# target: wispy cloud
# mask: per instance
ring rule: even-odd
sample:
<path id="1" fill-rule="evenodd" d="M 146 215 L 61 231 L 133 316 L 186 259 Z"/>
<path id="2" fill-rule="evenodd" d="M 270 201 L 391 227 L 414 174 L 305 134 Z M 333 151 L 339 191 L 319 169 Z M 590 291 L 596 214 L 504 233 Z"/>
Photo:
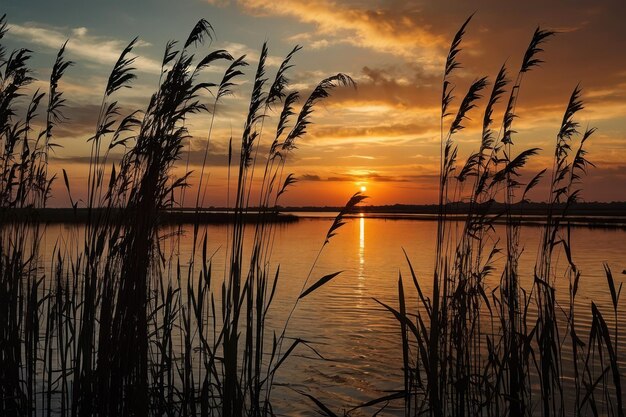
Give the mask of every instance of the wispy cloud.
<path id="1" fill-rule="evenodd" d="M 420 60 L 426 64 L 441 61 L 441 50 L 447 42 L 443 37 L 428 30 L 427 26 L 413 18 L 416 14 L 408 14 L 400 8 L 366 8 L 350 6 L 330 0 L 313 0 L 305 2 L 298 0 L 240 0 L 239 5 L 248 12 L 259 15 L 276 15 L 293 17 L 304 23 L 315 25 L 318 38 L 315 45 L 320 47 L 335 43 L 345 43 L 377 51 Z"/>
<path id="2" fill-rule="evenodd" d="M 343 156 L 339 158 L 346 159 L 354 158 L 356 159 L 375 160 L 376 158 L 376 157 L 364 155 L 346 155 L 348 156 Z"/>
<path id="3" fill-rule="evenodd" d="M 348 173 L 328 176 L 324 177 L 317 174 L 302 174 L 297 178 L 301 181 L 308 181 L 317 182 L 321 181 L 336 182 L 381 182 L 385 183 L 390 182 L 402 182 L 400 183 L 410 182 L 418 180 L 426 180 L 430 181 L 436 178 L 436 175 L 427 174 L 421 175 L 400 175 L 402 176 L 379 174 L 381 173 L 370 171 L 359 173 Z"/>
<path id="4" fill-rule="evenodd" d="M 238 57 L 245 54 L 247 63 L 258 63 L 260 56 L 259 50 L 261 50 L 262 42 L 260 41 L 258 45 L 258 50 L 241 43 L 233 42 L 225 42 L 217 43 L 216 47 L 227 50 L 233 57 Z M 266 59 L 266 66 L 271 67 L 279 67 L 283 60 L 280 56 L 269 55 Z"/>
<path id="5" fill-rule="evenodd" d="M 64 42 L 69 39 L 66 50 L 75 57 L 84 60 L 99 64 L 113 65 L 129 41 L 125 41 L 117 39 L 91 35 L 86 27 L 80 27 L 71 29 L 67 28 L 46 27 L 35 23 L 22 24 L 9 24 L 9 35 L 20 38 L 20 40 L 55 50 L 59 49 Z M 144 56 L 138 56 L 134 65 L 138 71 L 150 73 L 160 73 L 160 62 Z M 148 43 L 140 41 L 136 47 L 150 46 Z"/>
<path id="6" fill-rule="evenodd" d="M 229 5 L 230 4 L 230 0 L 206 0 L 208 3 L 214 6 L 221 7 L 225 7 Z"/>

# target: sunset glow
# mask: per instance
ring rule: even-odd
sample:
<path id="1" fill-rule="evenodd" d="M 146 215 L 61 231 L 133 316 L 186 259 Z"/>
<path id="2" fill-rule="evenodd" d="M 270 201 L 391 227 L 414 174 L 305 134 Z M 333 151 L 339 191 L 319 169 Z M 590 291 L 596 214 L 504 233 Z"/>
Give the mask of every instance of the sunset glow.
<path id="1" fill-rule="evenodd" d="M 612 52 L 621 49 L 626 41 L 621 19 L 626 13 L 625 2 L 582 2 L 573 7 L 537 2 L 500 2 L 484 0 L 477 3 L 370 1 L 366 2 L 317 0 L 193 1 L 180 8 L 177 3 L 158 0 L 147 9 L 138 3 L 104 2 L 85 4 L 73 0 L 66 5 L 70 14 L 48 2 L 36 1 L 28 8 L 13 0 L 4 5 L 10 23 L 6 43 L 9 50 L 19 45 L 33 50 L 37 78 L 46 80 L 58 48 L 68 38 L 67 55 L 74 62 L 60 84 L 66 100 L 65 113 L 71 122 L 55 129 L 59 145 L 49 160 L 51 169 L 60 178 L 62 167 L 67 170 L 76 199 L 85 197 L 88 158 L 94 127 L 94 110 L 98 107 L 108 74 L 124 45 L 135 36 L 141 37 L 135 51 L 137 79 L 117 97 L 124 111 L 144 108 L 157 81 L 165 42 L 180 38 L 199 17 L 205 17 L 214 27 L 217 39 L 198 53 L 222 47 L 235 56 L 247 54 L 246 76 L 253 75 L 263 39 L 269 40 L 268 79 L 272 78 L 282 59 L 297 43 L 304 48 L 295 55 L 288 76 L 292 87 L 301 91 L 300 106 L 317 81 L 340 71 L 352 76 L 358 88 L 338 88 L 312 116 L 307 135 L 288 158 L 285 172 L 292 172 L 299 182 L 284 195 L 284 205 L 339 205 L 353 192 L 348 185 L 357 180 L 376 184 L 381 191 L 371 198 L 370 204 L 431 203 L 436 201 L 439 149 L 440 80 L 449 39 L 466 17 L 477 10 L 459 57 L 464 66 L 456 75 L 455 107 L 471 81 L 485 74 L 492 81 L 504 61 L 513 73 L 537 24 L 558 30 L 559 34 L 545 46 L 542 67 L 525 77 L 523 94 L 519 97 L 515 144 L 543 149 L 528 165 L 529 173 L 540 169 L 552 155 L 556 132 L 571 90 L 580 82 L 585 108 L 579 115 L 580 124 L 599 128 L 589 147 L 589 157 L 598 167 L 590 170 L 582 196 L 586 200 L 612 201 L 626 194 L 626 169 L 623 160 L 626 144 L 626 55 Z M 251 82 L 236 87 L 216 111 L 206 171 L 206 206 L 226 205 L 228 141 L 241 136 Z M 195 194 L 211 119 L 207 113 L 188 118 L 191 141 L 175 171 L 179 176 L 190 170 L 188 195 Z M 459 164 L 478 147 L 482 117 L 477 112 L 470 112 L 468 126 L 458 134 Z M 55 182 L 50 206 L 67 206 L 69 202 L 62 181 Z M 208 69 L 202 81 L 217 82 L 225 66 L 220 63 Z M 262 134 L 261 147 L 268 147 L 272 136 L 267 128 Z M 268 111 L 268 124 L 275 124 L 280 109 Z M 502 118 L 503 102 L 494 111 L 494 121 Z M 210 93 L 199 96 L 204 105 L 212 102 Z M 530 198 L 541 199 L 542 182 Z M 114 162 L 120 153 L 112 152 L 108 159 Z"/>
<path id="2" fill-rule="evenodd" d="M 0 8 L 0 416 L 162 417 L 175 416 L 270 417 L 278 416 L 538 417 L 566 415 L 624 417 L 625 355 L 623 337 L 625 299 L 620 296 L 626 273 L 626 0 L 581 1 L 421 0 L 62 0 L 5 0 Z"/>

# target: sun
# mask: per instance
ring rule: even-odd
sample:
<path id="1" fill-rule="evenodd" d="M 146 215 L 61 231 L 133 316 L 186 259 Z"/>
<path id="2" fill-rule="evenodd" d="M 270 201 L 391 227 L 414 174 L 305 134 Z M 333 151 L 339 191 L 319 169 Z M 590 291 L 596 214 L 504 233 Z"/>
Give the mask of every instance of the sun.
<path id="1" fill-rule="evenodd" d="M 366 186 L 362 185 L 360 188 L 360 190 L 363 194 L 364 191 L 365 193 L 367 189 Z"/>

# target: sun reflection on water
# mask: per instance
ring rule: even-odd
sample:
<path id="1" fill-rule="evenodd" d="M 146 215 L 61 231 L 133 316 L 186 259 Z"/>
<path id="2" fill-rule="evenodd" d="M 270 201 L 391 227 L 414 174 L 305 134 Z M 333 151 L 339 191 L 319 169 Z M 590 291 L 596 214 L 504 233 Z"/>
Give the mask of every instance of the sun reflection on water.
<path id="1" fill-rule="evenodd" d="M 360 232 L 359 239 L 359 278 L 362 279 L 363 277 L 364 258 L 365 240 L 365 221 L 364 214 L 360 212 L 359 225 L 359 234 Z"/>

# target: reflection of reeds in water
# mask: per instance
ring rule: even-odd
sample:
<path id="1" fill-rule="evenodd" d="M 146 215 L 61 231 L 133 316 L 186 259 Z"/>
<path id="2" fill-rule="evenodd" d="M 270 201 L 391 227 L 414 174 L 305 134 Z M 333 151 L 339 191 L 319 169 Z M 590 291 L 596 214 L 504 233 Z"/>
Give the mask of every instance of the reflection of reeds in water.
<path id="1" fill-rule="evenodd" d="M 407 415 L 459 416 L 482 415 L 623 415 L 621 377 L 618 365 L 617 324 L 619 292 L 615 288 L 608 265 L 606 271 L 612 297 L 615 328 L 611 330 L 596 305 L 592 304 L 592 325 L 586 340 L 579 336 L 574 305 L 580 274 L 572 257 L 567 222 L 567 208 L 577 199 L 580 179 L 589 165 L 584 146 L 595 129 L 585 130 L 575 149 L 574 138 L 579 135 L 575 114 L 583 108 L 577 86 L 567 106 L 557 138 L 549 190 L 549 207 L 566 206 L 558 214 L 550 209 L 539 246 L 532 288 L 522 288 L 518 271 L 518 260 L 522 249 L 519 239 L 520 225 L 511 215 L 510 206 L 525 201 L 527 193 L 538 184 L 546 169 L 522 184 L 520 180 L 527 162 L 539 149 L 514 150 L 516 106 L 524 75 L 542 62 L 539 57 L 543 44 L 555 33 L 539 29 L 535 31 L 514 82 L 509 81 L 504 65 L 497 75 L 485 109 L 479 151 L 470 155 L 464 164 L 458 164 L 454 135 L 463 128 L 469 111 L 473 110 L 487 84 L 486 77 L 473 81 L 455 113 L 451 111 L 453 84 L 451 76 L 460 63 L 456 60 L 469 18 L 453 39 L 444 70 L 441 122 L 441 165 L 436 260 L 431 294 L 424 294 L 407 258 L 419 302 L 419 310 L 413 311 L 406 305 L 402 277 L 399 281 L 399 309 L 383 304 L 400 322 L 405 379 L 403 391 L 381 398 L 377 403 L 388 401 L 392 398 L 404 398 Z M 490 206 L 498 197 L 505 202 L 506 242 L 494 242 L 493 217 L 486 216 Z M 447 220 L 446 203 L 450 201 L 468 201 L 471 210 L 460 230 Z M 493 270 L 493 261 L 500 252 L 505 256 L 506 263 L 497 289 L 488 288 L 485 281 Z M 494 108 L 509 87 L 510 92 L 498 134 L 492 129 Z M 559 305 L 554 284 L 556 279 L 570 279 L 569 306 Z M 569 265 L 565 277 L 556 277 L 555 253 L 561 247 Z M 567 364 L 562 355 L 568 348 L 573 352 Z M 574 376 L 566 378 L 565 372 L 571 369 Z M 574 396 L 567 393 L 568 389 L 575 389 Z"/>
<path id="2" fill-rule="evenodd" d="M 184 122 L 190 115 L 207 113 L 201 93 L 213 90 L 212 114 L 195 203 L 198 213 L 206 194 L 205 172 L 215 113 L 223 97 L 232 93 L 247 64 L 244 56 L 234 59 L 227 51 L 217 50 L 197 59 L 200 45 L 214 36 L 209 22 L 200 19 L 184 44 L 167 43 L 159 83 L 145 110 L 123 114 L 114 94 L 135 79 L 132 54 L 136 39 L 123 50 L 107 82 L 91 144 L 86 207 L 88 211 L 84 243 L 72 242 L 66 247 L 57 247 L 50 271 L 41 272 L 38 246 L 42 233 L 36 219 L 12 221 L 10 208 L 45 207 L 54 177 L 48 177 L 48 150 L 55 146 L 52 128 L 65 119 L 62 113 L 64 101 L 57 85 L 69 65 L 62 47 L 52 71 L 44 131 L 31 139 L 37 108 L 45 95 L 37 91 L 30 101 L 25 119 L 17 118 L 17 101 L 32 80 L 28 68 L 29 50 L 18 50 L 7 56 L 1 48 L 0 138 L 3 148 L 2 163 L 0 293 L 0 405 L 3 415 L 218 415 L 231 416 L 272 414 L 271 391 L 275 374 L 295 349 L 310 346 L 305 340 L 287 338 L 287 321 L 278 334 L 264 324 L 278 284 L 279 270 L 269 269 L 275 234 L 273 218 L 280 197 L 295 180 L 292 175 L 284 175 L 285 161 L 297 142 L 306 132 L 315 106 L 336 87 L 354 84 L 347 75 L 337 74 L 321 81 L 312 91 L 299 111 L 294 110 L 300 94 L 286 91 L 290 83 L 286 75 L 298 46 L 287 55 L 270 86 L 265 74 L 266 44 L 261 52 L 238 154 L 229 146 L 229 190 L 231 165 L 235 164 L 233 220 L 229 230 L 228 264 L 223 280 L 214 285 L 206 234 L 201 235 L 198 221 L 194 226 L 192 259 L 182 259 L 164 250 L 165 240 L 179 237 L 161 235 L 160 212 L 184 200 L 189 174 L 174 178 L 173 167 L 181 159 L 184 142 L 190 139 Z M 259 213 L 253 227 L 254 236 L 251 248 L 244 248 L 255 169 L 262 160 L 258 155 L 264 127 L 267 131 L 272 112 L 282 105 L 260 182 Z M 219 84 L 202 81 L 204 68 L 224 62 L 228 65 Z M 364 197 L 356 194 L 331 226 L 320 252 L 343 223 L 343 217 Z M 300 300 L 334 278 L 338 273 L 325 276 L 304 288 L 291 312 Z M 113 150 L 124 154 L 115 165 L 108 161 Z M 69 177 L 63 170 L 65 185 L 74 209 Z M 0 39 L 6 32 L 6 21 L 2 17 Z"/>

